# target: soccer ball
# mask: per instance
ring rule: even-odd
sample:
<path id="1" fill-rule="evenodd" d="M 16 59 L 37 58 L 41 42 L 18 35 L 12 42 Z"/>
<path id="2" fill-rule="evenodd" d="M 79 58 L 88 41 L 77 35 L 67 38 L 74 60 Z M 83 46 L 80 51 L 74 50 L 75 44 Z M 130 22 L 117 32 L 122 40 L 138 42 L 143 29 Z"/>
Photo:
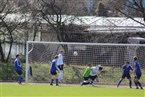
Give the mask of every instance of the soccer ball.
<path id="1" fill-rule="evenodd" d="M 78 54 L 77 51 L 74 51 L 73 54 L 75 56 L 79 55 Z"/>

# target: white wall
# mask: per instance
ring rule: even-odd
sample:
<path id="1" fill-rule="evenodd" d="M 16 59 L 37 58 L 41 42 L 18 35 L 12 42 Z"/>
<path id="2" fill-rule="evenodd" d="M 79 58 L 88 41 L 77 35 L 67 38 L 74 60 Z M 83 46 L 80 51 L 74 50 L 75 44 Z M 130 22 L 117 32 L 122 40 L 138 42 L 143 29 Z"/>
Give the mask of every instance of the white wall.
<path id="1" fill-rule="evenodd" d="M 15 58 L 16 54 L 20 54 L 20 52 L 23 56 L 25 53 L 25 49 L 24 44 L 20 44 L 14 43 L 13 44 L 11 52 L 11 57 L 14 58 Z M 3 51 L 5 54 L 5 56 L 7 56 L 9 51 L 10 45 L 7 43 L 3 44 L 2 43 Z"/>

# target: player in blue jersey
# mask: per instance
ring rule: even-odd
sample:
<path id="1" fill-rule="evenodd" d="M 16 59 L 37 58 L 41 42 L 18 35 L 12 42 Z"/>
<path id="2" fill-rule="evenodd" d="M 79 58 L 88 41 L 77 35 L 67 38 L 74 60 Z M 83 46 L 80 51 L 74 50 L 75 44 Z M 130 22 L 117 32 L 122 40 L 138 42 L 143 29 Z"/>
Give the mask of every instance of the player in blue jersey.
<path id="1" fill-rule="evenodd" d="M 129 81 L 129 85 L 131 89 L 132 87 L 132 82 L 130 74 L 130 71 L 133 71 L 133 69 L 131 65 L 130 66 L 129 62 L 125 62 L 127 63 L 123 65 L 122 68 L 122 76 L 120 80 L 118 82 L 117 87 L 119 87 L 119 86 L 123 80 L 124 78 L 125 80 L 126 76 Z"/>
<path id="2" fill-rule="evenodd" d="M 52 79 L 51 80 L 50 85 L 53 85 L 54 79 L 56 80 L 56 86 L 58 86 L 58 82 L 57 73 L 58 69 L 57 64 L 58 56 L 56 55 L 52 61 L 52 63 L 50 69 L 50 74 L 52 75 Z"/>
<path id="3" fill-rule="evenodd" d="M 140 79 L 142 74 L 141 70 L 141 66 L 138 60 L 137 59 L 136 55 L 133 59 L 134 59 L 134 63 L 135 73 L 134 82 L 136 86 L 136 89 L 138 89 L 138 85 L 142 90 L 143 88 L 140 82 L 139 83 L 139 79 Z"/>
<path id="4" fill-rule="evenodd" d="M 21 84 L 22 82 L 22 66 L 20 62 L 19 57 L 21 55 L 18 54 L 17 53 L 16 58 L 14 62 L 14 69 L 17 73 L 19 75 L 18 78 L 18 83 Z"/>

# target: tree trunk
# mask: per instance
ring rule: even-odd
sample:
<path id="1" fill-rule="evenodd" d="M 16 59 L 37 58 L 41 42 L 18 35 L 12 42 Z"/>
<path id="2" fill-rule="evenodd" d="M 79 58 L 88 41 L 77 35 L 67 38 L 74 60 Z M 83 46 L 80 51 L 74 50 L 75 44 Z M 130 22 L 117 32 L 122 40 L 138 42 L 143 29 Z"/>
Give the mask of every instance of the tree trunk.
<path id="1" fill-rule="evenodd" d="M 13 43 L 13 40 L 11 40 L 10 43 L 10 48 L 8 54 L 6 61 L 7 63 L 8 61 L 10 56 Z"/>
<path id="2" fill-rule="evenodd" d="M 1 61 L 4 62 L 5 62 L 4 55 L 1 42 L 0 40 L 0 49 Z"/>

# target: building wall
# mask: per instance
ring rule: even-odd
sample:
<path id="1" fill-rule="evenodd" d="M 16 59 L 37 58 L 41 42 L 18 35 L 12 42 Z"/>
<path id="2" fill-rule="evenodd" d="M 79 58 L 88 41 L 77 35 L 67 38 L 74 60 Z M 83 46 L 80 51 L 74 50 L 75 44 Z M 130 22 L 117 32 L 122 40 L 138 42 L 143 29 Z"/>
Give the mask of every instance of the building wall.
<path id="1" fill-rule="evenodd" d="M 55 33 L 47 32 L 43 32 L 41 35 L 41 41 L 58 41 L 57 37 Z"/>
<path id="2" fill-rule="evenodd" d="M 11 58 L 15 58 L 16 54 L 20 54 L 25 55 L 25 45 L 22 43 L 13 43 L 13 45 L 11 51 Z M 6 57 L 8 55 L 10 44 L 6 43 L 2 44 L 3 51 Z"/>

